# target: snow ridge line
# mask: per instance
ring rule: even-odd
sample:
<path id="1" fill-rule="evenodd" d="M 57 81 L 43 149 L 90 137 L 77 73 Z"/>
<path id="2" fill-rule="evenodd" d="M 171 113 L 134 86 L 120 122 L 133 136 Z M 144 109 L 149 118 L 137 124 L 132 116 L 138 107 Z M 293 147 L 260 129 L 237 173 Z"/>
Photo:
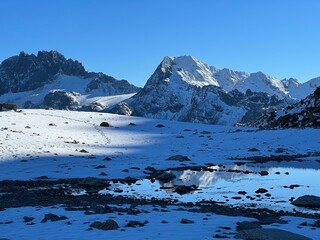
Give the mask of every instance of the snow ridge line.
<path id="1" fill-rule="evenodd" d="M 92 125 L 97 132 L 105 139 L 107 144 L 110 145 L 111 143 L 111 139 L 105 135 L 105 134 L 100 128 L 99 130 L 99 126 L 93 123 L 88 122 L 77 119 L 75 119 L 67 117 L 51 114 L 46 114 L 30 113 L 25 113 L 24 111 L 24 114 L 32 115 L 47 116 L 52 117 L 56 117 L 68 120 L 79 122 L 90 125 Z"/>

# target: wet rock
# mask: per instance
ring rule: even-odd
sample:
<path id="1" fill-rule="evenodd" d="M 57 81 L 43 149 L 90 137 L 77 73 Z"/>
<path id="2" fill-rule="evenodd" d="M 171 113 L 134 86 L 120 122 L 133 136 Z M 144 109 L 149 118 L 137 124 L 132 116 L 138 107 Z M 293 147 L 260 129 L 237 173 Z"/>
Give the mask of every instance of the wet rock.
<path id="1" fill-rule="evenodd" d="M 246 221 L 242 222 L 237 222 L 236 230 L 239 231 L 243 230 L 252 229 L 261 228 L 261 224 L 258 222 L 251 222 Z"/>
<path id="2" fill-rule="evenodd" d="M 248 193 L 245 191 L 239 191 L 238 194 L 242 195 L 246 195 Z"/>
<path id="3" fill-rule="evenodd" d="M 146 221 L 142 223 L 138 221 L 129 221 L 125 226 L 125 227 L 129 227 L 133 228 L 137 227 L 141 227 L 145 226 L 146 223 L 147 225 L 148 221 Z"/>
<path id="4" fill-rule="evenodd" d="M 235 238 L 242 239 L 251 240 L 249 239 L 262 240 L 311 240 L 310 238 L 297 234 L 288 231 L 276 229 L 267 229 L 258 228 L 254 229 L 250 229 L 244 230 L 239 231 L 235 237 Z"/>
<path id="5" fill-rule="evenodd" d="M 284 186 L 284 188 L 288 188 L 293 189 L 301 186 L 297 184 L 293 184 L 289 186 Z"/>
<path id="6" fill-rule="evenodd" d="M 298 198 L 292 202 L 290 203 L 296 206 L 309 207 L 311 207 L 320 208 L 320 198 L 319 196 L 309 195 L 305 195 Z"/>
<path id="7" fill-rule="evenodd" d="M 240 200 L 243 198 L 239 196 L 233 196 L 235 197 L 231 197 L 231 199 Z"/>
<path id="8" fill-rule="evenodd" d="M 157 175 L 157 179 L 165 183 L 169 182 L 176 178 L 176 174 L 175 176 L 172 172 L 164 172 L 158 176 Z"/>
<path id="9" fill-rule="evenodd" d="M 100 125 L 100 127 L 112 127 L 112 125 L 107 122 L 102 122 Z"/>
<path id="10" fill-rule="evenodd" d="M 44 223 L 48 221 L 52 221 L 53 222 L 62 220 L 69 219 L 65 216 L 60 216 L 50 213 L 47 214 L 46 213 L 44 217 L 41 222 L 42 223 Z"/>
<path id="11" fill-rule="evenodd" d="M 191 192 L 196 190 L 198 188 L 194 185 L 190 186 L 179 185 L 181 186 L 177 186 L 174 190 L 174 192 L 179 193 L 177 194 L 183 195 Z"/>
<path id="12" fill-rule="evenodd" d="M 259 188 L 259 189 L 254 192 L 258 194 L 262 193 L 266 193 L 269 191 L 263 188 Z"/>
<path id="13" fill-rule="evenodd" d="M 181 219 L 180 223 L 183 224 L 193 224 L 194 222 L 194 221 L 187 219 Z"/>
<path id="14" fill-rule="evenodd" d="M 260 171 L 259 173 L 261 176 L 265 176 L 269 174 L 268 171 Z"/>
<path id="15" fill-rule="evenodd" d="M 169 160 L 176 160 L 182 162 L 187 161 L 191 161 L 187 156 L 181 155 L 176 155 L 172 156 L 166 159 Z"/>
<path id="16" fill-rule="evenodd" d="M 114 230 L 119 228 L 119 226 L 116 221 L 112 220 L 108 220 L 104 222 L 98 222 L 100 221 L 93 222 L 90 226 L 90 227 L 95 228 L 102 230 Z"/>

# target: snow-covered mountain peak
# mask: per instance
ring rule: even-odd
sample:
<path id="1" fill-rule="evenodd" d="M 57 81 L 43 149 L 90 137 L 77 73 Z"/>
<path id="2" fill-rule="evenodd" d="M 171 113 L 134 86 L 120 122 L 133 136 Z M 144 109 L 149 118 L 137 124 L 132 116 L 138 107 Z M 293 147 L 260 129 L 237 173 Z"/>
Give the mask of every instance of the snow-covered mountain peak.
<path id="1" fill-rule="evenodd" d="M 268 75 L 262 72 L 255 72 L 257 73 L 252 73 L 246 78 L 238 82 L 238 84 L 234 87 L 243 93 L 249 89 L 252 91 L 257 92 L 264 92 L 270 95 L 274 95 L 274 94 L 281 98 L 284 98 L 287 94 L 287 92 L 282 82 L 278 79 Z"/>
<path id="2" fill-rule="evenodd" d="M 219 86 L 218 81 L 213 77 L 213 73 L 208 65 L 202 62 L 194 57 L 190 56 L 181 56 L 179 57 L 171 57 L 170 60 L 171 60 L 172 76 L 170 79 L 174 84 L 178 84 L 182 82 L 195 86 L 200 87 L 206 86 L 208 85 Z M 169 59 L 165 57 L 163 65 L 169 63 Z"/>
<path id="3" fill-rule="evenodd" d="M 216 67 L 210 67 L 210 68 L 214 74 L 214 78 L 219 82 L 220 87 L 226 91 L 227 92 L 234 90 L 235 87 L 238 82 L 248 77 L 250 74 L 245 72 L 235 71 L 232 70 L 227 68 L 224 68 L 220 70 L 215 68 Z"/>
<path id="4" fill-rule="evenodd" d="M 300 86 L 301 84 L 298 80 L 294 78 L 292 78 L 286 79 L 288 78 L 282 80 L 283 85 L 284 83 L 285 88 L 296 87 Z"/>

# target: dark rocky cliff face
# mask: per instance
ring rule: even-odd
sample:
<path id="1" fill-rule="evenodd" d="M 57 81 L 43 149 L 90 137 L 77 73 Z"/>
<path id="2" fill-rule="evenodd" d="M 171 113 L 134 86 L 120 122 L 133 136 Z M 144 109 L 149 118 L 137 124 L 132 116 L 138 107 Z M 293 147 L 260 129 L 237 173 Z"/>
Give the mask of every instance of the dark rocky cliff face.
<path id="1" fill-rule="evenodd" d="M 14 93 L 26 91 L 34 90 L 52 82 L 53 82 L 57 74 L 63 75 L 76 76 L 82 78 L 93 78 L 93 81 L 87 86 L 87 92 L 99 88 L 107 88 L 104 93 L 108 95 L 132 93 L 137 92 L 140 88 L 128 83 L 125 79 L 120 81 L 114 78 L 101 73 L 91 73 L 87 72 L 81 63 L 76 60 L 66 59 L 63 55 L 56 51 L 40 51 L 35 55 L 22 52 L 17 56 L 13 56 L 3 61 L 0 65 L 0 95 L 10 92 Z"/>
<path id="2" fill-rule="evenodd" d="M 69 75 L 85 77 L 87 73 L 81 63 L 70 59 L 66 59 L 63 55 L 55 51 L 39 51 L 37 55 L 31 54 L 30 55 L 22 52 L 17 56 L 10 57 L 2 62 L 0 66 L 0 95 L 6 93 L 10 92 L 14 93 L 19 92 L 33 90 L 43 86 L 51 82 L 56 74 L 60 73 Z"/>

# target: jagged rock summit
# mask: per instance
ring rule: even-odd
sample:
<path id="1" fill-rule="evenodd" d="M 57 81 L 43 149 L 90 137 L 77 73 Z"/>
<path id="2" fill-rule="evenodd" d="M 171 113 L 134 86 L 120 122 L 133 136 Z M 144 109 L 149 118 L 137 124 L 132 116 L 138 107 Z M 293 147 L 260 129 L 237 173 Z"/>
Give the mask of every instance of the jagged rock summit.
<path id="1" fill-rule="evenodd" d="M 11 57 L 3 61 L 0 65 L 0 102 L 13 102 L 24 108 L 35 108 L 52 107 L 60 109 L 67 109 L 65 108 L 76 109 L 87 108 L 92 111 L 96 106 L 100 110 L 105 108 L 104 104 L 96 101 L 95 97 L 102 97 L 114 95 L 131 94 L 135 93 L 140 89 L 124 80 L 119 81 L 110 76 L 100 73 L 87 72 L 81 63 L 75 60 L 67 59 L 57 51 L 39 51 L 36 55 L 22 52 L 17 56 Z"/>

